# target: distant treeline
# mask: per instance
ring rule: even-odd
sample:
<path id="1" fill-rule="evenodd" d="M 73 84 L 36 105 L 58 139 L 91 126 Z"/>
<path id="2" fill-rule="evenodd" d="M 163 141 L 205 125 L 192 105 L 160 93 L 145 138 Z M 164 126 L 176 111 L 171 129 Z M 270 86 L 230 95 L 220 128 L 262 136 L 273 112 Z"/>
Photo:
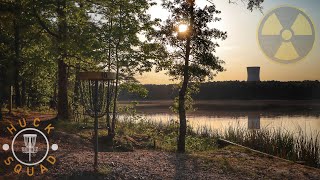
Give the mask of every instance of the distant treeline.
<path id="1" fill-rule="evenodd" d="M 231 81 L 226 81 L 224 82 L 216 82 L 204 83 L 200 85 L 200 91 L 198 94 L 194 94 L 193 98 L 197 100 L 212 100 L 235 99 L 254 99 L 265 100 L 269 99 L 290 100 L 305 100 L 320 99 L 320 82 L 318 81 L 287 82 L 270 81 L 260 82 Z M 172 99 L 177 96 L 177 89 L 174 88 L 174 85 L 143 85 L 149 92 L 147 97 L 143 98 L 136 94 L 131 94 L 123 90 L 120 95 L 120 100 L 165 100 Z"/>

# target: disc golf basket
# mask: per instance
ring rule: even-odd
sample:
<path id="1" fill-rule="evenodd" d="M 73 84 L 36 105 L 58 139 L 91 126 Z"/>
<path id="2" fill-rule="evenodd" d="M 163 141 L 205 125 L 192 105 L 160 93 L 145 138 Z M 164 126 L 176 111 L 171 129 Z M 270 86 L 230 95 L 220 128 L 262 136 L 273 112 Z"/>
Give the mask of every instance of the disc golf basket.
<path id="1" fill-rule="evenodd" d="M 37 135 L 35 134 L 25 134 L 23 135 L 25 147 L 22 147 L 22 152 L 28 154 L 29 154 L 29 163 L 31 160 L 31 155 L 34 154 L 38 152 L 38 147 L 35 147 L 36 143 L 36 141 Z"/>
<path id="2" fill-rule="evenodd" d="M 80 81 L 80 85 L 79 89 L 80 93 L 80 104 L 84 107 L 85 113 L 94 119 L 94 153 L 95 151 L 94 160 L 94 167 L 96 171 L 97 169 L 98 147 L 98 118 L 102 117 L 108 113 L 110 109 L 110 106 L 113 92 L 114 82 L 116 78 L 116 74 L 111 72 L 79 72 L 77 76 L 78 80 Z"/>

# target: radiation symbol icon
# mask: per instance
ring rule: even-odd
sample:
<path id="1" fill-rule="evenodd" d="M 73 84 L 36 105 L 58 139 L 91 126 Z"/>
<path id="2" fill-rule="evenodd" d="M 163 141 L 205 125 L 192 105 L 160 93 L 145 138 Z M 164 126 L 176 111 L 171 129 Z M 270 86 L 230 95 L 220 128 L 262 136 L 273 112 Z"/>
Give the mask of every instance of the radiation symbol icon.
<path id="1" fill-rule="evenodd" d="M 261 22 L 258 32 L 258 40 L 261 48 L 264 53 L 271 59 L 278 62 L 286 64 L 296 62 L 305 58 L 309 53 L 312 49 L 315 41 L 315 29 L 311 20 L 304 12 L 296 8 L 290 7 L 280 7 L 273 10 L 266 15 Z"/>

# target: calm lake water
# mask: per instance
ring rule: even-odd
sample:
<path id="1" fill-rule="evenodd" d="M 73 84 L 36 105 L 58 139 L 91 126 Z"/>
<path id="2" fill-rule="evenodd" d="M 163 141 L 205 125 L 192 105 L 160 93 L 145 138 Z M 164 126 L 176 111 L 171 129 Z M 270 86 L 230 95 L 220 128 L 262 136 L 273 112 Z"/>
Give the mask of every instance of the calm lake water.
<path id="1" fill-rule="evenodd" d="M 312 135 L 315 136 L 320 130 L 320 101 L 202 101 L 195 104 L 196 111 L 188 114 L 187 119 L 190 125 L 196 130 L 204 126 L 216 130 L 222 131 L 230 126 L 239 126 L 246 129 L 279 128 L 285 131 L 289 131 L 295 133 L 302 131 L 308 136 Z M 177 120 L 178 116 L 170 111 L 169 108 L 172 102 L 168 101 L 148 101 L 146 102 L 140 102 L 136 107 L 137 112 L 148 120 L 165 123 L 173 119 Z"/>

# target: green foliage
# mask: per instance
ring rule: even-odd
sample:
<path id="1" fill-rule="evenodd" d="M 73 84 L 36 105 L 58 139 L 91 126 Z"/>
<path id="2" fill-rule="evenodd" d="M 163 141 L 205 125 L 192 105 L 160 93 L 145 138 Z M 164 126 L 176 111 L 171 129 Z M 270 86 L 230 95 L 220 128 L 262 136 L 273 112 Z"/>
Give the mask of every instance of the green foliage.
<path id="1" fill-rule="evenodd" d="M 72 122 L 68 121 L 60 121 L 62 120 L 58 121 L 54 124 L 54 126 L 57 130 L 66 132 L 75 134 L 78 133 L 81 128 L 81 126 L 77 123 Z"/>
<path id="2" fill-rule="evenodd" d="M 186 122 L 186 111 L 192 103 L 190 103 L 191 99 L 189 87 L 189 82 L 201 82 L 207 79 L 212 80 L 216 73 L 224 70 L 222 66 L 224 62 L 213 54 L 219 45 L 212 40 L 217 39 L 225 40 L 228 34 L 215 28 L 211 29 L 208 25 L 213 22 L 220 21 L 220 19 L 215 16 L 220 13 L 214 5 L 208 6 L 201 8 L 196 5 L 195 1 L 173 0 L 164 0 L 162 6 L 171 13 L 169 17 L 161 27 L 160 25 L 160 29 L 156 34 L 160 42 L 168 47 L 172 48 L 169 58 L 165 59 L 166 63 L 160 63 L 167 65 L 164 69 L 168 70 L 168 74 L 177 80 L 181 80 L 181 86 L 179 92 L 178 107 L 180 122 L 179 137 L 177 147 L 179 152 L 185 152 L 185 138 L 187 129 Z M 188 27 L 184 32 L 180 32 L 179 28 L 182 23 Z M 186 101 L 189 102 L 186 107 Z"/>
<path id="3" fill-rule="evenodd" d="M 192 97 L 195 94 L 199 93 L 199 83 L 194 83 L 190 84 L 188 89 L 187 90 L 185 98 L 185 108 L 187 112 L 192 112 L 196 111 L 196 108 L 194 108 L 194 101 Z M 178 113 L 179 101 L 179 97 L 175 97 L 174 100 L 173 105 L 169 107 L 172 112 L 177 113 Z M 176 88 L 180 89 L 181 88 L 181 84 L 180 83 Z"/>
<path id="4" fill-rule="evenodd" d="M 119 1 L 110 1 L 100 4 L 95 12 L 102 16 L 96 19 L 101 32 L 99 37 L 100 47 L 97 51 L 101 52 L 102 56 L 105 60 L 103 66 L 115 71 L 118 67 L 120 70 L 120 80 L 125 81 L 130 81 L 134 80 L 133 76 L 137 73 L 141 73 L 147 71 L 151 71 L 153 64 L 159 59 L 166 55 L 166 54 L 162 46 L 156 43 L 152 43 L 148 42 L 149 33 L 154 31 L 153 27 L 158 21 L 152 21 L 150 17 L 146 12 L 153 3 L 147 0 L 138 1 L 128 0 L 123 0 Z M 142 35 L 142 39 L 138 37 Z M 117 52 L 118 58 L 116 55 Z"/>
<path id="5" fill-rule="evenodd" d="M 262 9 L 262 2 L 263 4 L 264 0 L 245 0 L 247 3 L 248 4 L 247 7 L 248 10 L 253 11 L 255 9 L 263 10 Z"/>
<path id="6" fill-rule="evenodd" d="M 113 1 L 68 1 L 64 0 L 50 1 L 43 1 L 39 0 L 31 1 L 15 1 L 1 2 L 0 29 L 0 61 L 1 77 L 8 77 L 1 80 L 1 93 L 7 99 L 10 85 L 16 82 L 15 87 L 20 89 L 21 96 L 26 99 L 28 107 L 35 107 L 47 105 L 56 98 L 58 90 L 57 86 L 60 73 L 57 69 L 57 60 L 62 59 L 66 65 L 69 99 L 73 99 L 74 91 L 75 75 L 77 71 L 99 71 L 103 70 L 114 71 L 119 68 L 119 77 L 120 83 L 128 83 L 123 86 L 133 92 L 138 93 L 144 97 L 147 93 L 145 89 L 141 88 L 133 77 L 137 73 L 141 73 L 145 71 L 150 71 L 159 58 L 166 56 L 166 52 L 161 44 L 148 42 L 152 39 L 150 35 L 153 31 L 153 27 L 159 21 L 151 21 L 150 16 L 146 12 L 154 3 L 148 0 L 138 1 L 129 0 Z M 16 30 L 19 30 L 20 41 L 18 41 L 20 56 L 18 61 L 15 49 Z M 19 77 L 14 79 L 16 70 L 19 72 Z M 14 64 L 14 59 L 19 65 Z"/>
<path id="7" fill-rule="evenodd" d="M 119 112 L 125 116 L 135 116 L 136 114 L 136 108 L 135 108 L 138 103 L 137 101 L 131 101 L 133 102 L 129 102 L 131 103 L 127 105 L 123 105 L 119 107 L 118 108 L 118 112 Z"/>
<path id="8" fill-rule="evenodd" d="M 186 146 L 189 151 L 196 152 L 208 151 L 211 150 L 216 149 L 216 143 L 214 139 L 210 137 L 202 137 L 198 135 L 193 136 L 189 135 L 187 136 L 186 137 Z"/>
<path id="9" fill-rule="evenodd" d="M 129 82 L 121 84 L 120 89 L 124 89 L 125 90 L 129 93 L 137 94 L 141 97 L 143 98 L 147 97 L 148 93 L 147 89 L 142 85 L 137 83 L 136 83 Z"/>
<path id="10" fill-rule="evenodd" d="M 44 105 L 48 100 L 50 95 L 52 95 L 52 86 L 50 86 L 54 80 L 55 72 L 54 63 L 51 58 L 48 57 L 48 52 L 50 44 L 51 43 L 47 36 L 41 31 L 35 22 L 35 19 L 32 15 L 31 8 L 34 2 L 21 0 L 22 1 L 8 2 L 2 2 L 4 9 L 2 9 L 3 13 L 0 17 L 1 28 L 0 32 L 1 40 L 0 51 L 1 57 L 0 66 L 4 67 L 4 69 L 2 77 L 7 77 L 4 83 L 4 94 L 7 98 L 9 92 L 8 87 L 10 85 L 20 86 L 23 97 L 29 106 L 37 106 Z"/>
<path id="11" fill-rule="evenodd" d="M 168 1 L 163 1 L 163 7 L 169 10 L 171 14 L 170 18 L 166 20 L 164 24 L 161 26 L 161 30 L 157 32 L 156 36 L 158 37 L 159 41 L 171 48 L 174 48 L 168 59 L 164 60 L 169 62 L 163 64 L 167 65 L 165 68 L 174 79 L 182 79 L 184 74 L 183 70 L 184 70 L 186 54 L 185 40 L 180 40 L 177 35 L 178 35 L 177 29 L 180 22 L 187 22 L 191 27 L 189 34 L 191 41 L 190 47 L 191 47 L 188 69 L 189 73 L 188 81 L 200 82 L 206 80 L 206 78 L 212 79 L 216 73 L 224 70 L 222 66 L 224 62 L 214 55 L 216 48 L 220 46 L 212 40 L 217 39 L 225 40 L 227 37 L 227 33 L 214 28 L 208 27 L 209 23 L 222 20 L 216 16 L 221 13 L 214 5 L 203 7 L 205 8 L 196 7 L 193 13 L 193 17 L 189 11 L 190 7 L 187 1 L 182 0 L 176 1 Z M 195 19 L 192 25 L 190 21 L 191 16 Z"/>
<path id="12" fill-rule="evenodd" d="M 147 147 L 152 147 L 155 145 L 156 148 L 165 150 L 170 151 L 175 151 L 176 147 L 179 125 L 178 121 L 174 120 L 173 119 L 166 123 L 164 122 L 158 122 L 150 120 L 138 115 L 132 115 L 134 116 L 129 115 L 124 117 L 119 122 L 117 127 L 118 135 L 121 136 L 127 135 L 133 137 L 140 135 L 140 136 L 144 135 L 150 137 L 149 141 L 146 144 Z M 186 140 L 186 145 L 189 152 L 196 152 L 207 151 L 216 149 L 216 143 L 215 139 L 209 136 L 205 136 L 202 134 L 198 134 L 192 130 L 192 129 L 189 125 Z"/>

